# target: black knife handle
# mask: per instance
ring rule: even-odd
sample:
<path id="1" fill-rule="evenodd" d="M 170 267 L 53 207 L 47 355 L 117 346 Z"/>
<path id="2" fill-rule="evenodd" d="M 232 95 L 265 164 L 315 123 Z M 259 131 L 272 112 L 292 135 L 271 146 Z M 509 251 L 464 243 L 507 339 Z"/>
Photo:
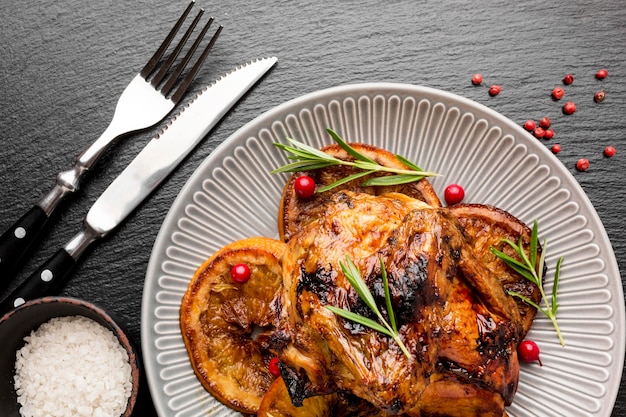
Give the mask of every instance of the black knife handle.
<path id="1" fill-rule="evenodd" d="M 51 295 L 55 295 L 70 277 L 70 272 L 76 264 L 76 260 L 64 249 L 60 249 L 57 253 L 53 255 L 50 259 L 39 268 L 0 303 L 0 316 L 27 301 L 39 297 Z"/>
<path id="2" fill-rule="evenodd" d="M 41 207 L 35 205 L 4 233 L 0 238 L 0 290 L 4 289 L 8 286 L 19 263 L 24 256 L 38 239 L 49 218 Z"/>

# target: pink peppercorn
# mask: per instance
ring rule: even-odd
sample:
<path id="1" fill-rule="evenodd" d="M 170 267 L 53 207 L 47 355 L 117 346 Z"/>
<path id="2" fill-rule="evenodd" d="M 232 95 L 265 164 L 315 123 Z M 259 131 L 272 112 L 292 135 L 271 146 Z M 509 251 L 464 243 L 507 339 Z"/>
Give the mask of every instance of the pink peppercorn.
<path id="1" fill-rule="evenodd" d="M 584 158 L 580 158 L 576 163 L 576 169 L 579 171 L 586 171 L 589 169 L 589 165 L 590 165 L 588 160 Z"/>
<path id="2" fill-rule="evenodd" d="M 555 145 L 552 145 L 551 149 L 554 154 L 559 154 L 557 153 L 561 152 L 561 145 L 557 144 L 553 144 Z"/>
<path id="3" fill-rule="evenodd" d="M 498 95 L 501 91 L 501 87 L 498 85 L 492 85 L 489 89 L 489 94 L 490 96 L 494 96 Z"/>
<path id="4" fill-rule="evenodd" d="M 571 102 L 566 102 L 563 107 L 563 113 L 567 115 L 570 115 L 576 112 L 576 107 L 575 103 Z"/>
<path id="5" fill-rule="evenodd" d="M 615 155 L 616 151 L 616 149 L 612 146 L 607 146 L 604 151 L 604 153 L 606 157 L 611 157 Z"/>
<path id="6" fill-rule="evenodd" d="M 533 120 L 528 120 L 524 123 L 524 127 L 527 131 L 532 132 L 536 127 L 536 122 Z"/>

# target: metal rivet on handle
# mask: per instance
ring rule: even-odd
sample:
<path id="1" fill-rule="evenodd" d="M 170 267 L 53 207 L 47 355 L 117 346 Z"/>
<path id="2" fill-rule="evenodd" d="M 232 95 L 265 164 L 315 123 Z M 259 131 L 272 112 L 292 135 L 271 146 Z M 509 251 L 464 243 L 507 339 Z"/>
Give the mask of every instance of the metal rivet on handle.
<path id="1" fill-rule="evenodd" d="M 43 271 L 42 272 L 40 276 L 41 280 L 45 282 L 49 282 L 53 279 L 54 275 L 53 274 L 50 270 L 47 269 Z"/>
<path id="2" fill-rule="evenodd" d="M 15 229 L 14 234 L 16 238 L 21 239 L 25 237 L 26 235 L 26 229 L 23 228 L 23 227 L 19 227 Z"/>

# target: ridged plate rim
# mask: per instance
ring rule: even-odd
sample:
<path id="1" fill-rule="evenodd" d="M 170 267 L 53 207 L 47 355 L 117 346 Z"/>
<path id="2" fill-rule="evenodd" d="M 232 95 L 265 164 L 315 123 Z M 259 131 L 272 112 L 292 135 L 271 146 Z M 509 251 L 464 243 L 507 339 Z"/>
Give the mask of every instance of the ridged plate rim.
<path id="1" fill-rule="evenodd" d="M 331 142 L 323 129 L 331 126 L 347 139 L 372 143 L 409 157 L 425 169 L 447 174 L 431 181 L 440 196 L 446 183 L 456 182 L 466 185 L 466 201 L 495 204 L 529 223 L 536 217 L 545 228 L 541 238 L 549 241 L 549 262 L 562 254 L 566 257 L 562 273 L 560 318 L 567 346 L 560 348 L 548 320 L 538 317 L 529 335 L 541 344 L 544 366 L 522 364 L 519 388 L 514 403 L 507 411 L 510 417 L 576 415 L 610 417 L 619 387 L 625 352 L 625 308 L 620 274 L 609 238 L 593 206 L 574 177 L 546 147 L 506 117 L 483 105 L 457 95 L 428 87 L 393 83 L 365 83 L 339 86 L 307 94 L 277 106 L 242 127 L 220 145 L 202 162 L 183 187 L 166 216 L 155 242 L 147 270 L 142 302 L 141 340 L 146 374 L 155 407 L 160 417 L 239 415 L 220 404 L 201 387 L 190 366 L 177 323 L 178 307 L 187 283 L 202 260 L 227 241 L 258 234 L 276 237 L 276 231 L 270 228 L 276 212 L 282 177 L 268 174 L 285 157 L 270 144 L 289 135 L 317 146 Z M 248 185 L 262 194 L 245 196 Z M 222 206 L 228 202 L 239 205 L 235 211 Z M 216 213 L 222 216 L 218 222 L 206 217 Z M 547 289 L 551 289 L 552 275 L 548 273 Z"/>

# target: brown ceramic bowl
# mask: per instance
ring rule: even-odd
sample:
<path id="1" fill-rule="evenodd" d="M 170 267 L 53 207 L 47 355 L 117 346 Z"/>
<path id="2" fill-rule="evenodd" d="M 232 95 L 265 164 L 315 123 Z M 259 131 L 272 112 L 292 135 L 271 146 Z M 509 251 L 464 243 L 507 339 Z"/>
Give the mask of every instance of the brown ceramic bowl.
<path id="1" fill-rule="evenodd" d="M 130 417 L 136 402 L 139 382 L 139 360 L 133 345 L 125 333 L 113 319 L 102 309 L 88 302 L 68 297 L 44 297 L 27 302 L 0 318 L 0 408 L 3 417 L 19 417 L 19 405 L 14 387 L 14 379 L 16 353 L 24 344 L 24 337 L 28 335 L 42 324 L 56 317 L 73 316 L 80 315 L 91 319 L 111 330 L 115 334 L 123 348 L 127 351 L 132 371 L 131 372 L 133 389 L 122 417 Z"/>

